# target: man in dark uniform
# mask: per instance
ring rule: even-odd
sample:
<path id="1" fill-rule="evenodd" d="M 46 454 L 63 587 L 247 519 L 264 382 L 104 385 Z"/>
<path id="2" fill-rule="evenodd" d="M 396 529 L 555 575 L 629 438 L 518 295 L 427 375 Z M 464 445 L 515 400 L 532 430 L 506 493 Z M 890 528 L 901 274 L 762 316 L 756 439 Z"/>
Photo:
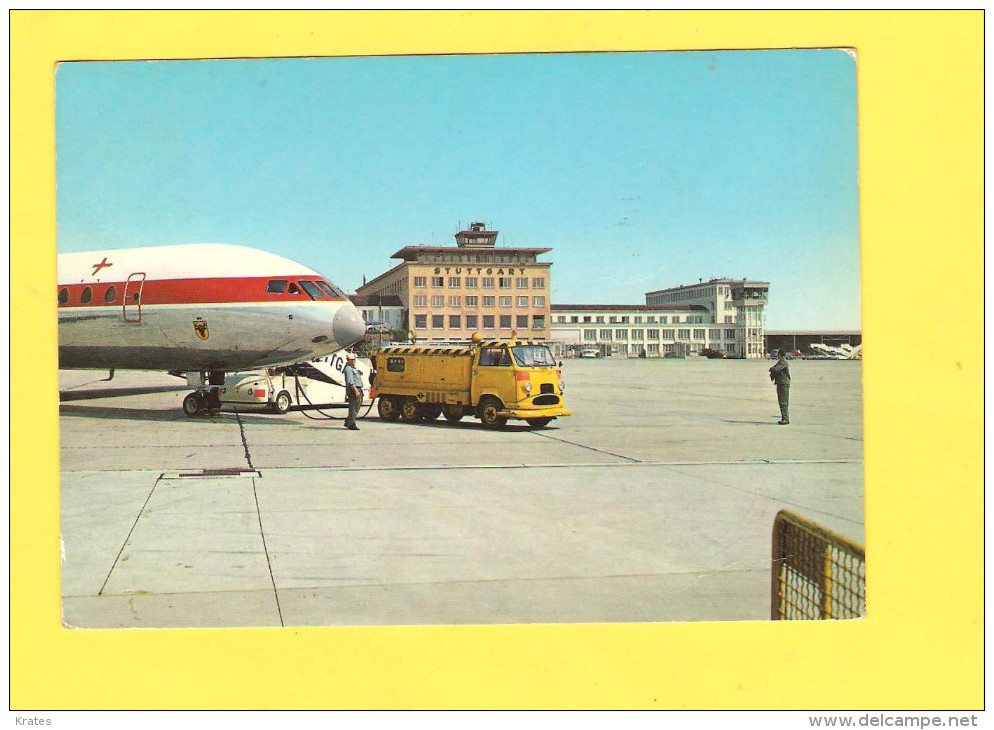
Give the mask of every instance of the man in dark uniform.
<path id="1" fill-rule="evenodd" d="M 789 424 L 789 418 L 788 409 L 789 401 L 790 379 L 789 366 L 786 360 L 786 353 L 782 350 L 777 361 L 770 369 L 770 378 L 776 385 L 777 393 L 781 414 L 781 420 L 777 423 L 780 425 L 785 425 Z"/>

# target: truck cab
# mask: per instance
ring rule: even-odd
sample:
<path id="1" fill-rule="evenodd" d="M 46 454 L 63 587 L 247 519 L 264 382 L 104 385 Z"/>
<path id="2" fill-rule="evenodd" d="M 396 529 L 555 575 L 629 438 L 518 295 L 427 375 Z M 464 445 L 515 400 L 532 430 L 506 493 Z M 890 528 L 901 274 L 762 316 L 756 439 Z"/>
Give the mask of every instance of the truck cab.
<path id="1" fill-rule="evenodd" d="M 511 341 L 483 343 L 477 348 L 472 370 L 472 400 L 477 406 L 481 420 L 488 426 L 503 425 L 509 418 L 524 419 L 532 426 L 545 426 L 555 417 L 571 414 L 563 406 L 563 381 L 556 360 L 546 345 L 540 343 Z"/>

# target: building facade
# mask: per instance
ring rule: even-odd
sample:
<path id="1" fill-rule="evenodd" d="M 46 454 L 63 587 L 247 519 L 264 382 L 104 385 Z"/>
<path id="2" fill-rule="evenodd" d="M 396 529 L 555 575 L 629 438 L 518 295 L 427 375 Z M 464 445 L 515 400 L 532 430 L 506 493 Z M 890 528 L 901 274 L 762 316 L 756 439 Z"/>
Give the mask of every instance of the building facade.
<path id="1" fill-rule="evenodd" d="M 647 305 L 681 304 L 703 306 L 707 311 L 707 317 L 713 326 L 736 331 L 734 357 L 756 359 L 765 358 L 765 307 L 768 302 L 769 282 L 719 278 L 695 284 L 653 291 L 645 294 Z"/>
<path id="2" fill-rule="evenodd" d="M 405 336 L 407 328 L 404 319 L 404 308 L 401 299 L 394 295 L 375 295 L 353 295 L 349 298 L 359 311 L 369 331 L 376 333 L 390 333 L 397 332 Z"/>
<path id="3" fill-rule="evenodd" d="M 401 263 L 357 289 L 357 297 L 396 296 L 401 301 L 403 326 L 418 340 L 449 341 L 468 341 L 475 332 L 480 332 L 484 338 L 509 338 L 514 331 L 519 337 L 531 339 L 548 339 L 550 334 L 550 263 L 537 260 L 551 248 L 517 248 L 496 246 L 497 230 L 487 230 L 485 224 L 473 222 L 469 228 L 455 234 L 456 246 L 406 246 L 390 256 Z"/>
<path id="4" fill-rule="evenodd" d="M 551 339 L 557 356 L 573 356 L 595 348 L 599 355 L 618 357 L 646 357 L 650 358 L 699 354 L 702 349 L 721 350 L 728 357 L 743 357 L 738 341 L 738 328 L 714 323 L 707 308 L 700 304 L 629 305 L 567 305 L 553 304 L 552 309 L 552 328 Z"/>

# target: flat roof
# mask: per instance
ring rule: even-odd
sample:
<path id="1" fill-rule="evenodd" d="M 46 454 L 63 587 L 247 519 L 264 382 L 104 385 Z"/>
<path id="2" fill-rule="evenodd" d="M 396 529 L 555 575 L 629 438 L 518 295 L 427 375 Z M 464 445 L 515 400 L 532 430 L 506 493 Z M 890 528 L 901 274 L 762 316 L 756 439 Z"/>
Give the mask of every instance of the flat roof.
<path id="1" fill-rule="evenodd" d="M 769 282 L 765 281 L 740 279 L 719 278 L 721 279 L 712 279 L 695 283 L 660 289 L 645 293 L 647 295 L 678 291 L 715 284 L 739 286 L 751 287 L 756 286 L 762 286 L 769 287 Z"/>
<path id="2" fill-rule="evenodd" d="M 357 306 L 403 306 L 403 302 L 399 296 L 394 294 L 355 294 L 349 296 L 350 301 Z"/>
<path id="3" fill-rule="evenodd" d="M 777 330 L 765 329 L 765 336 L 820 336 L 835 335 L 842 336 L 861 335 L 861 330 L 830 329 L 810 330 Z"/>
<path id="4" fill-rule="evenodd" d="M 489 253 L 530 253 L 539 254 L 549 252 L 553 248 L 529 248 L 509 247 L 437 246 L 407 246 L 392 254 L 391 258 L 409 259 L 409 257 L 422 253 L 437 253 L 459 255 L 472 251 L 477 251 Z"/>

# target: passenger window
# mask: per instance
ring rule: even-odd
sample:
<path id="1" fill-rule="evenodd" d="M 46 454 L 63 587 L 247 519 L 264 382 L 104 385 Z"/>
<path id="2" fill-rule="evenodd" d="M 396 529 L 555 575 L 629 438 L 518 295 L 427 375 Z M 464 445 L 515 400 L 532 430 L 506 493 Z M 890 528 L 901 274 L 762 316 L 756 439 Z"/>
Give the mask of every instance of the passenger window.
<path id="1" fill-rule="evenodd" d="M 58 294 L 58 303 L 61 305 L 68 304 L 69 294 L 68 288 L 61 288 Z"/>
<path id="2" fill-rule="evenodd" d="M 80 301 L 85 304 L 90 302 L 92 298 L 92 291 L 90 287 L 86 287 L 81 294 Z"/>
<path id="3" fill-rule="evenodd" d="M 110 286 L 105 293 L 104 299 L 106 303 L 110 304 L 116 301 L 116 286 Z"/>
<path id="4" fill-rule="evenodd" d="M 266 290 L 267 293 L 277 293 L 281 294 L 286 292 L 288 283 L 288 280 L 272 280 L 268 282 Z"/>
<path id="5" fill-rule="evenodd" d="M 135 292 L 133 295 L 133 301 L 135 302 L 139 302 L 140 300 L 140 292 Z"/>

